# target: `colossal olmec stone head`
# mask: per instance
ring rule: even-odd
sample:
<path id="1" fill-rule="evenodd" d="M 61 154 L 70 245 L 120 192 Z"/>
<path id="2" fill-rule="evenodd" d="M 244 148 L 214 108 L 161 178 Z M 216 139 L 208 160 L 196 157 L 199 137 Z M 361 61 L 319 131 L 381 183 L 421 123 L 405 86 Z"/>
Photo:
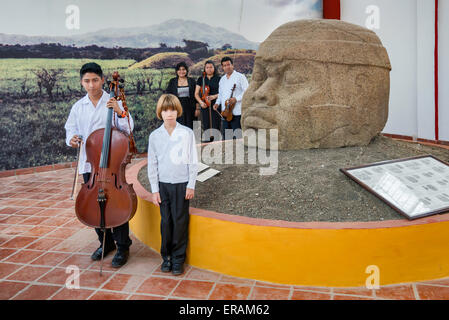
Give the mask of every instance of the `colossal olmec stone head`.
<path id="1" fill-rule="evenodd" d="M 384 128 L 388 114 L 390 62 L 386 50 L 375 33 L 363 27 L 336 20 L 313 19 L 290 22 L 276 28 L 260 46 L 257 52 L 251 82 L 243 98 L 242 111 L 242 129 L 279 129 L 278 141 L 280 150 L 287 150 L 365 145 Z"/>

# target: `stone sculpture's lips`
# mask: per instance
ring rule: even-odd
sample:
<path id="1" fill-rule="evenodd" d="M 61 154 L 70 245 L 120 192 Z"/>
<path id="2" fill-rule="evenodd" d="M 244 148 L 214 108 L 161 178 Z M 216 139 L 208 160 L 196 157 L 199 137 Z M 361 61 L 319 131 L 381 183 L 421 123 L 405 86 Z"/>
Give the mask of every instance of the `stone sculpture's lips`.
<path id="1" fill-rule="evenodd" d="M 277 124 L 275 114 L 275 108 L 262 105 L 255 105 L 250 107 L 245 111 L 244 116 L 244 124 L 246 127 L 257 128 L 264 128 L 266 129 L 275 128 Z"/>
<path id="2" fill-rule="evenodd" d="M 259 118 L 251 116 L 250 116 L 246 118 L 244 123 L 246 128 L 263 129 L 270 129 L 275 128 L 275 124 L 269 122 Z"/>

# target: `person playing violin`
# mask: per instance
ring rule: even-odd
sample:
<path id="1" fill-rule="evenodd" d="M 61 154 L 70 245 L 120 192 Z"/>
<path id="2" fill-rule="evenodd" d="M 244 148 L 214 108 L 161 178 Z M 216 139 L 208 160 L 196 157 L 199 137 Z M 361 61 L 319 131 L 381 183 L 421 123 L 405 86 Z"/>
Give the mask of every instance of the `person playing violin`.
<path id="1" fill-rule="evenodd" d="M 132 117 L 129 114 L 129 124 L 121 102 L 114 98 L 110 98 L 109 94 L 103 90 L 104 79 L 101 67 L 97 63 L 91 62 L 83 65 L 80 70 L 81 85 L 88 93 L 73 105 L 65 125 L 66 135 L 66 144 L 74 148 L 78 148 L 81 141 L 80 136 L 86 141 L 89 135 L 96 130 L 106 127 L 108 108 L 113 108 L 116 114 L 112 121 L 112 125 L 118 129 L 125 132 L 130 133 L 134 126 Z M 117 268 L 123 266 L 127 261 L 129 254 L 129 248 L 132 242 L 129 236 L 129 225 L 127 221 L 125 224 L 112 229 L 106 229 L 104 256 L 115 250 L 117 245 L 117 251 L 112 261 L 112 266 Z M 91 166 L 87 161 L 85 148 L 82 148 L 80 153 L 79 166 L 79 172 L 83 174 L 84 184 L 90 180 Z M 103 233 L 100 228 L 95 228 L 101 246 L 92 254 L 91 259 L 95 261 L 100 260 L 102 256 L 102 249 Z"/>
<path id="2" fill-rule="evenodd" d="M 204 137 L 203 142 L 209 142 L 214 140 L 214 137 L 210 131 L 206 131 L 209 129 L 215 129 L 220 130 L 220 117 L 217 111 L 212 110 L 211 108 L 215 103 L 218 97 L 220 76 L 219 78 L 218 72 L 212 60 L 205 61 L 203 72 L 203 76 L 201 76 L 197 79 L 195 93 L 195 97 L 199 104 L 201 108 L 201 112 L 202 124 L 204 132 Z M 204 87 L 207 86 L 210 88 L 209 93 L 206 98 L 209 103 L 204 102 L 201 96 L 205 94 L 201 92 L 203 87 L 203 79 L 204 81 Z"/>
<path id="3" fill-rule="evenodd" d="M 233 117 L 231 121 L 227 121 L 226 119 L 222 120 L 223 128 L 223 132 L 227 129 L 232 129 L 233 135 L 228 137 L 225 132 L 224 139 L 233 138 L 241 138 L 241 107 L 243 95 L 248 87 L 248 82 L 245 75 L 234 70 L 233 60 L 229 57 L 226 56 L 221 59 L 221 65 L 225 74 L 221 78 L 219 84 L 219 95 L 213 107 L 214 111 L 221 107 L 221 111 L 225 110 L 227 102 L 235 105 L 232 111 Z M 233 93 L 232 89 L 235 84 L 235 89 Z M 234 95 L 230 98 L 232 93 Z"/>

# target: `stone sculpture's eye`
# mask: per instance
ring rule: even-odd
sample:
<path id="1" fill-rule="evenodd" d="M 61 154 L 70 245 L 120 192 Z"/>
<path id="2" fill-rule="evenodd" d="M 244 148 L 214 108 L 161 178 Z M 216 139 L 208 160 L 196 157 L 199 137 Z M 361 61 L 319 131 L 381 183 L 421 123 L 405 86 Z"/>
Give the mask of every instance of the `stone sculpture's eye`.
<path id="1" fill-rule="evenodd" d="M 252 80 L 257 81 L 261 81 L 265 80 L 263 76 L 260 72 L 254 72 L 252 75 Z"/>
<path id="2" fill-rule="evenodd" d="M 259 67 L 256 65 L 254 68 L 252 75 L 252 80 L 257 81 L 264 81 L 266 78 L 265 70 L 263 68 Z"/>
<path id="3" fill-rule="evenodd" d="M 296 85 L 301 84 L 306 82 L 307 80 L 304 76 L 299 74 L 296 72 L 290 70 L 286 70 L 284 74 L 284 84 L 287 85 Z"/>

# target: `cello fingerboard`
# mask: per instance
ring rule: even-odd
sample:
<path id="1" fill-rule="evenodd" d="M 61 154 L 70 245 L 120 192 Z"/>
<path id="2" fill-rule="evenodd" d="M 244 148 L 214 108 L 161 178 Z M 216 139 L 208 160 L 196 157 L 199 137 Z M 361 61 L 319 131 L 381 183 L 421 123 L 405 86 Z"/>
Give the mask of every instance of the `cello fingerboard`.
<path id="1" fill-rule="evenodd" d="M 111 136 L 112 120 L 113 112 L 113 108 L 108 108 L 107 120 L 103 138 L 103 142 L 101 155 L 100 162 L 100 168 L 106 168 L 108 167 L 108 163 L 110 146 Z M 112 91 L 111 89 L 110 98 L 111 98 L 115 97 L 113 89 Z"/>

